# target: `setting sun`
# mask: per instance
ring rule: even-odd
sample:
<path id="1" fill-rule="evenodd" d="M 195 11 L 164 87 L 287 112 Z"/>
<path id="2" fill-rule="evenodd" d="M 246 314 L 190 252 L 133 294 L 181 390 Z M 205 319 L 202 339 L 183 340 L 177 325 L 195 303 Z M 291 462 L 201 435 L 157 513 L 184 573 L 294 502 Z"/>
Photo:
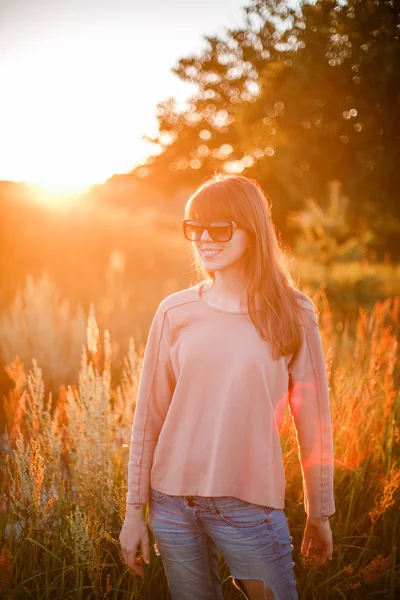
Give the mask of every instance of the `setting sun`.
<path id="1" fill-rule="evenodd" d="M 60 210 L 67 210 L 78 205 L 85 194 L 90 188 L 91 186 L 73 188 L 66 185 L 63 189 L 61 185 L 48 186 L 50 185 L 42 185 L 30 182 L 26 182 L 30 200 L 39 204 L 43 204 L 50 208 Z"/>
<path id="2" fill-rule="evenodd" d="M 28 57 L 15 57 L 8 62 L 8 75 L 14 84 L 13 97 L 7 95 L 3 102 L 9 102 L 7 112 L 10 117 L 3 125 L 3 134 L 14 140 L 14 145 L 3 159 L 3 171 L 8 167 L 13 178 L 31 182 L 48 191 L 65 194 L 81 191 L 94 183 L 101 183 L 116 172 L 127 171 L 151 153 L 152 147 L 140 139 L 145 131 L 154 128 L 150 111 L 137 119 L 132 89 L 121 88 L 123 65 L 114 65 L 111 73 L 109 50 L 102 49 L 98 39 L 89 40 L 86 34 L 84 38 L 75 40 L 73 48 L 67 40 L 59 40 L 50 53 L 44 48 L 37 48 Z M 121 52 L 117 40 L 113 40 L 114 53 Z M 93 62 L 93 47 L 96 47 L 96 62 Z M 107 113 L 115 103 L 111 118 Z M 130 110 L 132 117 L 130 121 L 125 118 Z M 27 90 L 32 90 L 27 103 Z"/>
<path id="3" fill-rule="evenodd" d="M 171 10 L 160 6 L 158 12 L 164 16 L 155 22 L 150 7 L 137 8 L 118 1 L 100 6 L 76 6 L 72 3 L 37 6 L 34 20 L 24 5 L 6 7 L 0 28 L 3 40 L 7 40 L 7 52 L 0 54 L 0 74 L 2 82 L 2 96 L 0 102 L 0 179 L 29 182 L 50 193 L 64 195 L 83 191 L 93 184 L 102 183 L 115 174 L 129 172 L 149 156 L 158 153 L 160 147 L 145 141 L 142 136 L 154 137 L 158 134 L 157 103 L 174 96 L 178 106 L 184 107 L 188 97 L 194 92 L 195 86 L 176 77 L 171 70 L 183 53 L 204 47 L 203 35 L 216 27 L 215 18 L 210 22 L 212 11 L 221 24 L 238 22 L 241 0 L 233 7 L 229 0 L 229 13 L 225 1 L 193 20 L 193 9 L 180 9 L 180 18 L 186 24 L 178 37 L 170 35 Z"/>

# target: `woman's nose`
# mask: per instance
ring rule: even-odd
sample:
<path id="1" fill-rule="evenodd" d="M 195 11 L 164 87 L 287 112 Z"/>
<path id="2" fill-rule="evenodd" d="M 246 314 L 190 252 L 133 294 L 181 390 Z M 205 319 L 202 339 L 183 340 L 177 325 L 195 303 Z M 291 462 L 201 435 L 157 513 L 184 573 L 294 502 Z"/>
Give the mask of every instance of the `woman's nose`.
<path id="1" fill-rule="evenodd" d="M 203 241 L 213 241 L 208 232 L 205 228 L 201 236 L 200 240 Z"/>

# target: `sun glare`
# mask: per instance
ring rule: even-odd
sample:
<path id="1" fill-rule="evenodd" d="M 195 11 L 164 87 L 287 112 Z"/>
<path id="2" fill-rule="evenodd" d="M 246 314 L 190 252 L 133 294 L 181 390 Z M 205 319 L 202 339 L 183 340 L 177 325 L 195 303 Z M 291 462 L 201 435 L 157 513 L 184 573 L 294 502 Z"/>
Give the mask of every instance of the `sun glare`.
<path id="1" fill-rule="evenodd" d="M 55 195 L 61 197 L 69 196 L 86 192 L 90 188 L 93 183 L 83 182 L 71 182 L 51 181 L 52 180 L 44 182 L 45 181 L 31 181 L 27 183 L 44 195 Z"/>
<path id="2" fill-rule="evenodd" d="M 26 182 L 26 184 L 29 188 L 29 196 L 32 201 L 41 204 L 45 204 L 47 207 L 58 210 L 65 210 L 71 208 L 80 202 L 84 193 L 83 191 L 67 192 L 66 190 L 62 191 L 56 190 L 55 188 L 51 189 L 46 186 L 42 186 Z"/>
<path id="3" fill-rule="evenodd" d="M 116 33 L 110 37 L 110 43 L 105 46 L 103 32 L 94 31 L 89 34 L 76 34 L 73 45 L 68 34 L 53 40 L 50 53 L 48 46 L 37 44 L 27 52 L 16 52 L 1 63 L 3 76 L 7 83 L 0 118 L 1 136 L 9 141 L 7 149 L 0 147 L 0 178 L 29 182 L 35 186 L 48 204 L 78 193 L 82 193 L 93 185 L 102 183 L 116 173 L 129 172 L 155 150 L 154 145 L 142 139 L 143 134 L 154 135 L 157 130 L 151 103 L 144 109 L 139 107 L 138 96 L 143 92 L 144 80 L 149 87 L 148 78 L 141 73 L 142 65 L 135 66 L 135 77 L 126 77 L 129 69 L 126 61 L 131 55 L 126 40 L 118 40 Z M 33 90 L 27 103 L 27 90 Z"/>

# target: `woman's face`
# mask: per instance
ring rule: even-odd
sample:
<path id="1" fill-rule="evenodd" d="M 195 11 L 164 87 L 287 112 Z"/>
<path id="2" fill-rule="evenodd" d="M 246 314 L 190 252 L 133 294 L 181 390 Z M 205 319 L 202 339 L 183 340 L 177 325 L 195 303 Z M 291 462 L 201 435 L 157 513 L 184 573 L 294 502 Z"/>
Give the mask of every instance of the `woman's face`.
<path id="1" fill-rule="evenodd" d="M 213 241 L 206 229 L 204 230 L 200 240 L 193 242 L 206 270 L 211 271 L 219 271 L 230 268 L 239 263 L 246 252 L 250 241 L 250 236 L 247 231 L 239 227 L 234 227 L 231 240 L 224 242 Z"/>

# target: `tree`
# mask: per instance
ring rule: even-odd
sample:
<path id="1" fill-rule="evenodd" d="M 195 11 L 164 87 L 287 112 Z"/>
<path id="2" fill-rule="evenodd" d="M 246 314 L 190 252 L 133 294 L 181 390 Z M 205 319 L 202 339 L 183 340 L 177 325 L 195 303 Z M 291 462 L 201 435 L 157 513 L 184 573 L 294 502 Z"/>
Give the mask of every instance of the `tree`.
<path id="1" fill-rule="evenodd" d="M 399 107 L 400 103 L 400 0 L 319 0 L 313 4 L 303 3 L 298 11 L 289 8 L 283 0 L 255 0 L 246 10 L 246 24 L 243 29 L 227 31 L 225 38 L 206 37 L 208 48 L 198 57 L 182 58 L 174 71 L 181 79 L 197 84 L 198 92 L 191 98 L 188 110 L 179 113 L 172 98 L 158 105 L 159 136 L 154 140 L 162 145 L 164 151 L 149 162 L 147 174 L 153 176 L 163 185 L 176 190 L 182 183 L 195 185 L 218 169 L 243 173 L 258 180 L 272 197 L 276 222 L 284 234 L 288 210 L 300 209 L 308 197 L 320 197 L 330 180 L 340 180 L 349 202 L 348 216 L 354 230 L 362 227 L 365 220 L 373 227 L 378 251 L 389 249 L 394 257 L 400 257 L 400 207 L 396 197 L 400 182 L 400 171 L 397 166 L 400 147 Z"/>

